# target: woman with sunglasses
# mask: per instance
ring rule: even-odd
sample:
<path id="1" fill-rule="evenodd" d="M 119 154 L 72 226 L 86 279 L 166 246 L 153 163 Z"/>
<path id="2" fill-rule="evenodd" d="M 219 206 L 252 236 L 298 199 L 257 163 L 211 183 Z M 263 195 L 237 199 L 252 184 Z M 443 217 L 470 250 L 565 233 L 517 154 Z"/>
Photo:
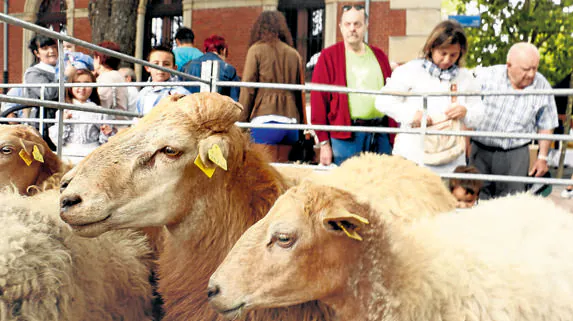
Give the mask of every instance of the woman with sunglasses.
<path id="1" fill-rule="evenodd" d="M 395 69 L 383 91 L 400 92 L 436 92 L 459 91 L 480 91 L 480 86 L 469 70 L 462 67 L 468 45 L 466 36 L 460 24 L 454 21 L 447 20 L 440 23 L 433 29 L 424 46 L 421 58 L 411 61 Z M 438 173 L 450 173 L 458 166 L 466 166 L 466 140 L 459 136 L 433 135 L 424 135 L 400 133 L 396 137 L 393 153 L 404 157 L 427 167 Z M 454 131 L 467 128 L 475 128 L 483 118 L 484 108 L 479 96 L 429 96 L 427 100 L 427 112 L 426 123 L 429 129 Z M 402 128 L 419 128 L 422 124 L 424 103 L 422 97 L 406 97 L 379 95 L 376 99 L 376 108 L 399 122 Z"/>

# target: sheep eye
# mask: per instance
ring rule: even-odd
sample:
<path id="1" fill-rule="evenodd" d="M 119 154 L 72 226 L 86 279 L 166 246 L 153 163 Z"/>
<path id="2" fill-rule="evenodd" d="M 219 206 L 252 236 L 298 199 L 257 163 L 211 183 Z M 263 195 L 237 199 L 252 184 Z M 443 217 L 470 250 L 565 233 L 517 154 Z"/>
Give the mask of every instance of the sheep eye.
<path id="1" fill-rule="evenodd" d="M 279 233 L 275 235 L 274 234 L 275 243 L 279 246 L 283 248 L 289 248 L 293 246 L 297 238 L 293 235 L 283 233 Z"/>
<path id="2" fill-rule="evenodd" d="M 167 146 L 162 149 L 162 153 L 169 157 L 174 158 L 179 156 L 183 153 L 172 147 L 168 146 Z"/>
<path id="3" fill-rule="evenodd" d="M 7 146 L 3 146 L 0 150 L 1 153 L 5 155 L 8 155 L 12 153 L 13 151 L 13 149 L 12 148 Z"/>

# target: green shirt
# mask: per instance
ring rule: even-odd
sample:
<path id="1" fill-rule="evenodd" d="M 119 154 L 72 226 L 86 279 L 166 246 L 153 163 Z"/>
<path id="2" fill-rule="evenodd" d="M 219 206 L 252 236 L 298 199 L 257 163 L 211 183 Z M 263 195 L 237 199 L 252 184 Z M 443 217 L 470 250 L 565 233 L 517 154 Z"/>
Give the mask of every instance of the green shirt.
<path id="1" fill-rule="evenodd" d="M 352 89 L 375 90 L 380 90 L 384 85 L 384 78 L 380 66 L 376 57 L 370 48 L 366 45 L 365 50 L 365 54 L 359 55 L 349 50 L 345 50 L 346 60 L 346 71 L 347 87 Z M 349 93 L 348 95 L 350 115 L 352 119 L 366 119 L 380 118 L 385 115 L 375 108 L 375 103 L 376 95 Z"/>

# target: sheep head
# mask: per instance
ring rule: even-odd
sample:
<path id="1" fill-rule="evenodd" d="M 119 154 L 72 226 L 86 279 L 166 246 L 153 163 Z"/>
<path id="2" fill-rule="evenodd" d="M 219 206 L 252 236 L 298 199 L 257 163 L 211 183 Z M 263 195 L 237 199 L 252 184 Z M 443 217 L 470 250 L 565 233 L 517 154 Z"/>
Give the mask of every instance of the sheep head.
<path id="1" fill-rule="evenodd" d="M 41 185 L 47 179 L 53 175 L 63 170 L 62 164 L 59 158 L 50 149 L 47 144 L 34 127 L 23 125 L 0 125 L 0 188 L 8 186 L 13 186 L 22 194 L 32 194 L 34 190 L 32 187 Z"/>
<path id="2" fill-rule="evenodd" d="M 354 195 L 337 188 L 305 182 L 300 185 L 292 188 L 279 198 L 266 216 L 246 231 L 211 278 L 208 293 L 212 307 L 226 317 L 232 319 L 254 309 L 288 306 L 314 300 L 324 300 L 335 297 L 349 290 L 348 280 L 364 244 L 359 233 L 367 232 L 369 228 L 368 219 L 371 210 L 369 206 L 356 201 Z"/>
<path id="3" fill-rule="evenodd" d="M 241 106 L 228 97 L 213 93 L 200 93 L 186 96 L 175 95 L 164 98 L 154 109 L 134 126 L 112 138 L 109 142 L 99 147 L 78 164 L 75 169 L 62 179 L 61 216 L 79 235 L 96 236 L 109 230 L 123 228 L 137 228 L 175 224 L 183 219 L 193 205 L 187 200 L 192 194 L 207 193 L 213 182 L 222 178 L 234 165 L 234 160 L 243 152 L 238 141 L 242 142 L 247 137 L 234 125 L 242 111 Z"/>

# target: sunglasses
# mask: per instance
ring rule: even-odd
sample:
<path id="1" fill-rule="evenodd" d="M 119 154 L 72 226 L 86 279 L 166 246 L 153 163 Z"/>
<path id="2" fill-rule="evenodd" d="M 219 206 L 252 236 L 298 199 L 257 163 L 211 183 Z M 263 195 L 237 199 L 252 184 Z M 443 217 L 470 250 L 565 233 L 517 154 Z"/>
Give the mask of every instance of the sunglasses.
<path id="1" fill-rule="evenodd" d="M 359 11 L 364 9 L 365 8 L 364 5 L 344 5 L 342 8 L 343 11 L 347 11 L 353 8 L 354 8 Z"/>

